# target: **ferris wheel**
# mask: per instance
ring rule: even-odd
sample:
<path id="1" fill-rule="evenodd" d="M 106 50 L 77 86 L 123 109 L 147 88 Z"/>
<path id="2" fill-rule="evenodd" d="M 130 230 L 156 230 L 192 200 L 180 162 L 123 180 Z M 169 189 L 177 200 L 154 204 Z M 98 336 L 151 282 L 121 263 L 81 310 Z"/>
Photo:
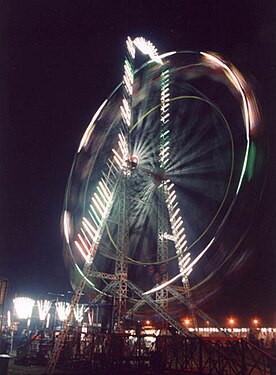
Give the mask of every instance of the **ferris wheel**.
<path id="1" fill-rule="evenodd" d="M 128 38 L 123 81 L 103 103 L 94 115 L 83 136 L 73 163 L 66 192 L 63 219 L 63 231 L 66 245 L 65 255 L 71 271 L 71 278 L 77 290 L 83 289 L 85 284 L 97 293 L 97 300 L 105 296 L 112 296 L 114 301 L 115 323 L 119 327 L 123 327 L 123 319 L 131 312 L 145 311 L 148 306 L 158 313 L 170 323 L 175 323 L 173 316 L 176 301 L 184 303 L 189 310 L 195 322 L 196 314 L 206 315 L 194 305 L 192 291 L 198 283 L 208 277 L 208 262 L 214 255 L 224 229 L 236 206 L 236 202 L 245 184 L 250 180 L 250 165 L 254 148 L 252 137 L 258 125 L 258 112 L 254 96 L 240 73 L 231 65 L 215 54 L 200 52 L 172 52 L 159 55 L 152 42 L 140 37 L 134 39 Z M 239 232 L 231 235 L 239 240 Z"/>

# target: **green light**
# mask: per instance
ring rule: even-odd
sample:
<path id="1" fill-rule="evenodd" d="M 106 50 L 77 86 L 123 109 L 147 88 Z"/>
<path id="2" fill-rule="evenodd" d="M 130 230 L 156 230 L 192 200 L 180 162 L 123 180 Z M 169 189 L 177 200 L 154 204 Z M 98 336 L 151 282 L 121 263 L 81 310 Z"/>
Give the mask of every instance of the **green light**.
<path id="1" fill-rule="evenodd" d="M 252 142 L 250 146 L 249 154 L 248 159 L 248 165 L 247 170 L 248 180 L 250 181 L 252 179 L 254 171 L 254 168 L 256 156 L 256 147 L 254 143 Z"/>
<path id="2" fill-rule="evenodd" d="M 80 275 L 84 278 L 87 283 L 94 288 L 95 288 L 95 286 L 84 274 L 77 264 L 75 264 L 75 266 Z"/>

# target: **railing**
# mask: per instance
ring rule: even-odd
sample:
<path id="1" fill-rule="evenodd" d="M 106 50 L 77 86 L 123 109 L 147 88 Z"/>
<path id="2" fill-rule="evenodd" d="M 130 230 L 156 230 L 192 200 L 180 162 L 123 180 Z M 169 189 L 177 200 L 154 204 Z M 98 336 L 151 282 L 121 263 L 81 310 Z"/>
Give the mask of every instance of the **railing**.
<path id="1" fill-rule="evenodd" d="M 202 374 L 243 375 L 257 374 L 262 375 L 275 374 L 276 360 L 273 356 L 255 345 L 245 340 L 236 338 L 222 338 L 214 339 L 208 338 L 186 337 L 181 335 L 163 336 L 154 336 L 146 335 L 134 336 L 123 334 L 82 334 L 77 331 L 66 337 L 65 344 L 59 359 L 59 366 L 79 369 L 78 372 L 92 370 L 104 374 L 149 374 L 153 375 L 172 374 Z M 21 353 L 21 363 L 31 364 L 29 359 L 33 359 L 33 363 L 42 363 L 49 355 L 49 349 L 54 346 L 52 341 L 38 337 L 25 344 L 24 349 Z M 35 361 L 36 357 L 40 361 Z"/>
<path id="2" fill-rule="evenodd" d="M 140 373 L 182 373 L 215 374 L 242 375 L 257 374 L 261 375 L 272 374 L 276 365 L 276 360 L 273 356 L 256 346 L 244 340 L 236 338 L 212 339 L 190 338 L 179 335 L 169 336 L 151 336 L 147 335 L 133 336 L 122 334 L 100 334 L 96 335 L 86 335 L 83 339 L 74 337 L 68 337 L 60 362 L 71 362 L 86 361 L 88 366 L 106 370 L 109 374 L 122 373 L 124 369 L 139 369 Z"/>
<path id="3" fill-rule="evenodd" d="M 34 365 L 32 364 L 42 365 L 46 364 L 49 359 L 49 356 L 53 348 L 53 339 L 44 338 L 40 331 L 39 333 L 35 335 L 27 341 L 21 345 L 16 348 L 16 363 L 24 365 Z"/>

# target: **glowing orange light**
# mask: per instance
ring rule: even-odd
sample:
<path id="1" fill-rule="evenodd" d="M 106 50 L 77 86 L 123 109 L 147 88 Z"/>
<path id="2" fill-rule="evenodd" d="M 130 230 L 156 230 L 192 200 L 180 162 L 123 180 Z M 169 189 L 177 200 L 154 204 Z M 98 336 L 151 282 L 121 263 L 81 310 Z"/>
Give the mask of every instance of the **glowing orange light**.
<path id="1" fill-rule="evenodd" d="M 234 318 L 233 318 L 229 318 L 228 321 L 228 322 L 232 327 L 236 322 Z"/>
<path id="2" fill-rule="evenodd" d="M 186 318 L 185 320 L 184 318 L 184 323 L 185 325 L 189 325 L 190 323 L 190 319 Z"/>
<path id="3" fill-rule="evenodd" d="M 252 322 L 254 325 L 259 325 L 260 324 L 260 320 L 258 318 L 254 318 L 253 317 Z"/>
<path id="4" fill-rule="evenodd" d="M 150 325 L 151 324 L 150 320 L 146 320 L 145 324 L 146 322 L 146 325 Z"/>

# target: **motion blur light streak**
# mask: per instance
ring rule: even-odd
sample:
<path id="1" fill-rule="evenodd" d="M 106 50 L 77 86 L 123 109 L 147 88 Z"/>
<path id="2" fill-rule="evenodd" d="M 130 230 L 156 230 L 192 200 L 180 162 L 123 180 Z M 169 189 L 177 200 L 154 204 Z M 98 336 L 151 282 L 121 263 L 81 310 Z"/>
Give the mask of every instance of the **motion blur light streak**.
<path id="1" fill-rule="evenodd" d="M 247 144 L 245 152 L 243 168 L 242 171 L 240 181 L 237 188 L 237 194 L 241 186 L 242 180 L 244 176 L 247 164 L 248 157 L 250 144 L 249 132 L 255 133 L 256 129 L 259 124 L 259 114 L 258 109 L 255 98 L 252 92 L 250 92 L 248 87 L 245 81 L 242 76 L 237 70 L 236 68 L 227 66 L 224 62 L 217 57 L 213 55 L 207 53 L 201 52 L 201 54 L 211 61 L 220 66 L 224 69 L 226 75 L 229 79 L 233 86 L 236 90 L 241 95 L 243 104 L 242 106 L 247 139 Z"/>
<path id="2" fill-rule="evenodd" d="M 70 218 L 68 213 L 65 209 L 63 218 L 64 226 L 64 232 L 65 238 L 68 244 L 69 244 L 70 230 Z"/>
<path id="3" fill-rule="evenodd" d="M 78 152 L 80 152 L 82 148 L 86 146 L 90 136 L 93 130 L 94 124 L 101 112 L 107 102 L 107 100 L 105 100 L 99 108 L 95 114 L 92 119 L 83 136 L 79 146 Z"/>
<path id="4" fill-rule="evenodd" d="M 181 261 L 183 262 L 186 257 L 190 255 L 190 253 L 189 253 L 179 261 L 180 267 L 181 272 L 173 278 L 168 281 L 153 288 L 143 293 L 146 295 L 156 292 L 167 286 L 171 284 L 183 276 L 187 276 L 186 277 L 190 275 L 193 269 L 192 267 L 199 261 L 210 247 L 214 241 L 215 239 L 214 237 L 212 240 L 200 254 L 194 259 L 192 263 L 187 266 L 187 265 L 191 260 L 191 258 L 188 258 L 182 266 Z"/>

